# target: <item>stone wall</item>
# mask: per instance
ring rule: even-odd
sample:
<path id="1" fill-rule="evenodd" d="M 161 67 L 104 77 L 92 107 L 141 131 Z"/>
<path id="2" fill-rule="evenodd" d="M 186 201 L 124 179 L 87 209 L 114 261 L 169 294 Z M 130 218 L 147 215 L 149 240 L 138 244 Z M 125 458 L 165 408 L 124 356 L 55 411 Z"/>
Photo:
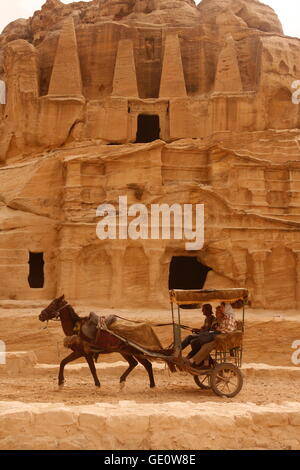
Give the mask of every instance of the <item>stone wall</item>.
<path id="1" fill-rule="evenodd" d="M 225 413 L 223 404 L 211 403 L 197 404 L 170 403 L 162 405 L 144 404 L 140 405 L 132 401 L 124 400 L 115 405 L 101 403 L 88 406 L 71 407 L 55 404 L 23 404 L 11 402 L 8 410 L 6 402 L 0 403 L 0 449 L 16 449 L 16 441 L 19 450 L 59 449 L 64 450 L 129 450 L 133 449 L 149 450 L 153 449 L 178 450 L 200 449 L 204 450 L 221 449 L 232 449 L 297 450 L 300 445 L 300 408 L 296 403 L 259 406 L 252 404 L 227 403 Z"/>

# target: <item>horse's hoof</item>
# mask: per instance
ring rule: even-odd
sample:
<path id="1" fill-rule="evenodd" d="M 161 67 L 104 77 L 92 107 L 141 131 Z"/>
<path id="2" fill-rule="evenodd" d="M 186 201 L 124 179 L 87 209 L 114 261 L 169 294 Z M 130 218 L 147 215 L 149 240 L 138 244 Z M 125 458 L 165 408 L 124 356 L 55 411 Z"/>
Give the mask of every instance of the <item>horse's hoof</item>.
<path id="1" fill-rule="evenodd" d="M 58 391 L 62 391 L 64 387 L 64 384 L 59 384 L 57 390 Z"/>
<path id="2" fill-rule="evenodd" d="M 120 391 L 123 391 L 125 387 L 125 380 L 124 382 L 120 382 Z"/>
<path id="3" fill-rule="evenodd" d="M 96 388 L 100 388 L 102 386 L 99 384 L 95 384 L 95 385 Z"/>

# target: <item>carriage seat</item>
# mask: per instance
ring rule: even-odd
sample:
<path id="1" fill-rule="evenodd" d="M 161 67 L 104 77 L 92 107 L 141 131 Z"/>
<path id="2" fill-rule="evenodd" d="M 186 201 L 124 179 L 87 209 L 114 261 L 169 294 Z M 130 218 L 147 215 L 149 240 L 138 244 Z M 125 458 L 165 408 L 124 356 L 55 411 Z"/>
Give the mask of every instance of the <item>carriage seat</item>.
<path id="1" fill-rule="evenodd" d="M 196 363 L 200 363 L 208 357 L 213 350 L 225 352 L 230 351 L 234 349 L 242 347 L 243 332 L 239 330 L 232 331 L 234 332 L 224 334 L 216 335 L 214 340 L 208 343 L 204 344 L 201 348 L 197 353 L 193 355 L 192 360 Z"/>
<path id="2" fill-rule="evenodd" d="M 239 330 L 235 330 L 229 333 L 217 335 L 215 339 L 216 344 L 215 349 L 219 351 L 224 351 L 224 352 L 232 349 L 237 348 L 242 346 L 243 336 L 243 332 Z"/>

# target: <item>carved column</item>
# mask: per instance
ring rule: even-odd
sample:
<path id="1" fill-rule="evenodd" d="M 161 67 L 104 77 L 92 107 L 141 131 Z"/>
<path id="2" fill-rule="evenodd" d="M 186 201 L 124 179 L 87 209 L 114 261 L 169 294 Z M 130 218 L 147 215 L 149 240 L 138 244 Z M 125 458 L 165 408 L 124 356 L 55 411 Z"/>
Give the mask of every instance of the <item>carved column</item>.
<path id="1" fill-rule="evenodd" d="M 295 288 L 295 292 L 296 308 L 299 309 L 300 309 L 300 251 L 296 250 L 292 252 L 295 254 L 296 264 L 296 273 L 295 277 L 296 283 Z"/>
<path id="2" fill-rule="evenodd" d="M 264 307 L 264 296 L 265 298 L 264 287 L 265 274 L 264 263 L 269 252 L 264 250 L 261 251 L 254 251 L 250 252 L 252 258 L 253 266 L 253 271 L 252 273 L 255 286 L 253 307 Z"/>
<path id="3" fill-rule="evenodd" d="M 122 303 L 123 293 L 123 265 L 126 248 L 125 246 L 117 247 L 110 246 L 109 251 L 111 255 L 112 275 L 112 279 L 110 295 L 111 301 L 114 306 Z"/>
<path id="4" fill-rule="evenodd" d="M 73 161 L 68 163 L 67 167 L 67 171 L 65 187 L 67 188 L 80 187 L 81 185 L 81 162 L 79 161 Z"/>
<path id="5" fill-rule="evenodd" d="M 80 252 L 80 247 L 73 247 L 71 248 L 65 248 L 60 250 L 60 268 L 58 288 L 58 294 L 64 294 L 67 300 L 76 298 L 76 265 L 78 256 Z"/>
<path id="6" fill-rule="evenodd" d="M 233 265 L 233 273 L 235 282 L 237 282 L 239 287 L 245 287 L 246 285 L 247 273 L 248 268 L 247 265 L 247 250 L 238 248 L 236 248 L 230 252 L 231 257 L 232 256 L 234 264 Z"/>
<path id="7" fill-rule="evenodd" d="M 162 258 L 164 253 L 164 249 L 158 248 L 146 248 L 145 252 L 148 258 L 149 268 L 149 293 L 148 297 L 150 301 L 154 300 L 158 301 L 163 299 L 163 286 L 161 284 Z"/>
<path id="8" fill-rule="evenodd" d="M 78 161 L 72 161 L 67 164 L 66 169 L 66 178 L 64 192 L 64 207 L 65 215 L 67 220 L 73 220 L 79 213 L 81 209 L 81 195 L 82 191 L 81 182 L 81 163 Z"/>

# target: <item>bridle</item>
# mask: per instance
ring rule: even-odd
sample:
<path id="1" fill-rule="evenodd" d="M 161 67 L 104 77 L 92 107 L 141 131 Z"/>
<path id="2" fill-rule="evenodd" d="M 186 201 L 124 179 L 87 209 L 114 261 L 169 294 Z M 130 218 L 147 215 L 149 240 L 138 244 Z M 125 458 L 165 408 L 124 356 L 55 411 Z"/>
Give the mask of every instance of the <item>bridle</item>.
<path id="1" fill-rule="evenodd" d="M 68 301 L 67 303 L 58 309 L 52 307 L 49 313 L 55 313 L 55 316 L 51 318 L 46 320 L 46 325 L 43 329 L 50 333 L 48 326 L 49 320 L 58 321 L 60 321 L 59 315 L 60 317 L 60 313 L 65 307 L 69 306 L 69 305 Z M 57 353 L 59 359 L 59 344 L 57 341 Z M 48 307 L 44 310 L 46 310 L 48 314 L 48 308 L 51 308 L 49 307 Z"/>
<path id="2" fill-rule="evenodd" d="M 51 309 L 49 313 L 55 313 L 54 317 L 51 318 L 46 320 L 48 324 L 49 319 L 50 320 L 57 321 L 59 321 L 60 312 L 66 307 L 70 305 L 69 304 L 67 301 L 67 303 L 58 309 L 55 308 Z M 48 310 L 47 308 L 46 310 Z"/>

